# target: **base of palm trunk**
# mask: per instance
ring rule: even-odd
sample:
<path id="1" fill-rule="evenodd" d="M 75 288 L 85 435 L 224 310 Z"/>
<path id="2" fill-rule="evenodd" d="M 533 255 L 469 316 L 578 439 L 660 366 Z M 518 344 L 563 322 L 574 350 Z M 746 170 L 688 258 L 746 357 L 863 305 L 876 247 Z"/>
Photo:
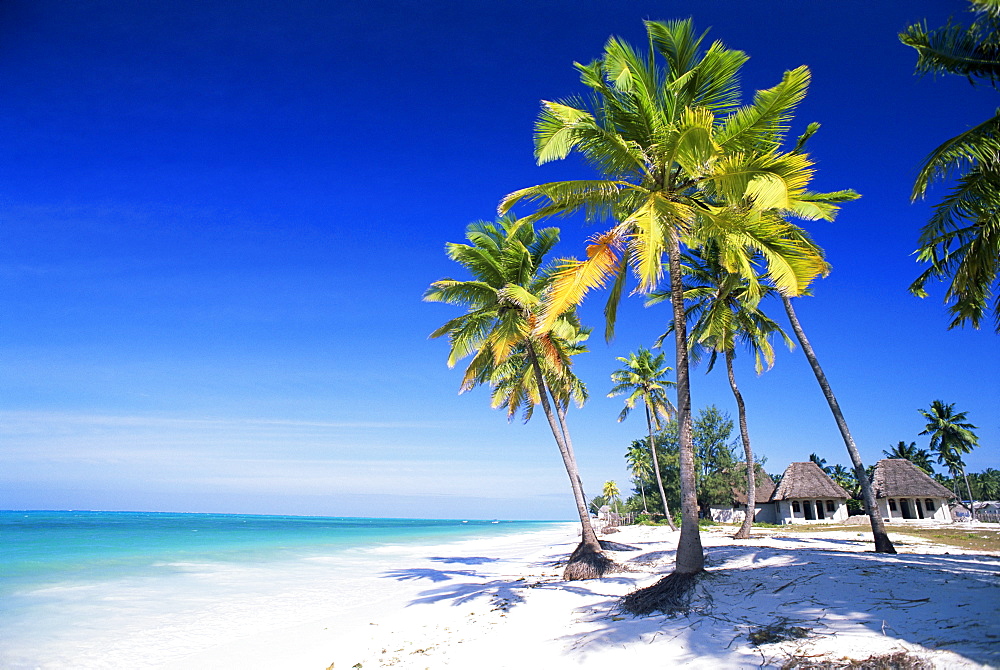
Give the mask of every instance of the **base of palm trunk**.
<path id="1" fill-rule="evenodd" d="M 675 572 L 666 576 L 651 586 L 633 592 L 623 597 L 619 603 L 619 607 L 622 611 L 638 616 L 644 616 L 659 612 L 670 614 L 684 612 L 689 609 L 694 589 L 702 573 L 681 573 Z"/>
<path id="2" fill-rule="evenodd" d="M 565 581 L 583 580 L 600 578 L 606 574 L 615 571 L 617 564 L 598 550 L 594 549 L 589 543 L 581 542 L 573 552 L 562 576 Z"/>
<path id="3" fill-rule="evenodd" d="M 896 550 L 886 534 L 874 534 L 875 548 L 875 553 L 897 554 Z"/>

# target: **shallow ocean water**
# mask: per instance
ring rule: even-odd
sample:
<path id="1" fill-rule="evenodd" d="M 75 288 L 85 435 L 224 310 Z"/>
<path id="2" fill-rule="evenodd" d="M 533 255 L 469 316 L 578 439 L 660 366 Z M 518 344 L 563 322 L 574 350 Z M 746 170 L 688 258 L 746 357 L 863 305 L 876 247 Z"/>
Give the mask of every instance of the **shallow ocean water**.
<path id="1" fill-rule="evenodd" d="M 315 619 L 318 612 L 343 612 L 350 602 L 390 596 L 393 585 L 378 576 L 390 567 L 440 544 L 547 528 L 547 522 L 504 522 L 449 520 L 380 519 L 115 512 L 0 512 L 0 668 L 78 668 L 157 667 L 222 640 L 272 630 L 277 622 L 289 626 Z"/>

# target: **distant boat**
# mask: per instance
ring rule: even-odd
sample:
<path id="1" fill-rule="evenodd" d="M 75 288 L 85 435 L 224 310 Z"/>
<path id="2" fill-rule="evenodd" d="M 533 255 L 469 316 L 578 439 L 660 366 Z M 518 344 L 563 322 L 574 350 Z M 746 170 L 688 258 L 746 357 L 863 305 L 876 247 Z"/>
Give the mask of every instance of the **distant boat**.
<path id="1" fill-rule="evenodd" d="M 498 520 L 494 520 L 490 522 L 494 524 L 500 523 L 499 522 Z"/>
<path id="2" fill-rule="evenodd" d="M 464 520 L 460 523 L 468 523 L 468 521 L 466 520 Z"/>

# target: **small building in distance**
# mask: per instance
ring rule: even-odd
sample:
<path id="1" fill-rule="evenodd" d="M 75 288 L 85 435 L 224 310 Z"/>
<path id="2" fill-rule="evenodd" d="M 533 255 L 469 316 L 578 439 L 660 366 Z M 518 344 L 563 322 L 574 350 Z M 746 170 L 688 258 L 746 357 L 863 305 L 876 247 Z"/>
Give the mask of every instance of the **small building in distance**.
<path id="1" fill-rule="evenodd" d="M 876 465 L 873 478 L 873 491 L 880 514 L 886 522 L 912 521 L 924 520 L 942 522 L 952 522 L 949 503 L 955 497 L 948 489 L 937 482 L 909 460 L 905 459 L 882 459 Z"/>
<path id="2" fill-rule="evenodd" d="M 775 506 L 771 501 L 771 497 L 775 489 L 775 485 L 772 479 L 759 468 L 755 476 L 755 483 L 756 487 L 754 521 L 760 523 L 776 523 Z M 732 490 L 733 498 L 730 505 L 710 505 L 710 512 L 712 520 L 717 522 L 742 524 L 747 510 L 747 503 L 746 486 L 744 481 L 743 486 L 734 486 Z"/>
<path id="3" fill-rule="evenodd" d="M 777 487 L 770 498 L 773 502 L 776 522 L 785 524 L 845 521 L 848 517 L 847 500 L 851 497 L 849 493 L 837 484 L 813 461 L 792 463 L 787 467 Z"/>

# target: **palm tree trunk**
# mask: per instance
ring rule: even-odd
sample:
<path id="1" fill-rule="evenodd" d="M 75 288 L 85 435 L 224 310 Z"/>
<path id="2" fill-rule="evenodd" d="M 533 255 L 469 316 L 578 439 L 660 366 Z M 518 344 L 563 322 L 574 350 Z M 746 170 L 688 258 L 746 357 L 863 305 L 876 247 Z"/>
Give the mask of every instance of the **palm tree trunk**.
<path id="1" fill-rule="evenodd" d="M 613 566 L 613 562 L 603 555 L 598 539 L 591 523 L 576 462 L 570 446 L 568 446 L 563 429 L 549 399 L 549 392 L 533 347 L 529 344 L 527 349 L 538 388 L 542 406 L 563 460 L 571 485 L 582 529 L 581 541 L 571 556 L 564 572 L 563 578 L 568 581 L 582 579 L 599 578 Z"/>
<path id="2" fill-rule="evenodd" d="M 972 521 L 976 521 L 975 502 L 972 495 L 971 489 L 968 478 L 963 466 L 961 466 L 961 472 L 966 485 L 970 503 L 970 512 Z"/>
<path id="3" fill-rule="evenodd" d="M 861 488 L 865 509 L 871 521 L 876 552 L 893 554 L 897 553 L 887 534 L 875 501 L 871 484 L 843 414 L 814 352 L 798 320 L 789 298 L 782 293 L 781 297 L 791 324 L 814 373 L 833 414 L 852 462 L 857 480 Z"/>
<path id="4" fill-rule="evenodd" d="M 665 516 L 670 527 L 673 532 L 677 530 L 670 513 L 667 500 L 663 486 L 661 474 L 658 463 L 652 418 L 648 404 L 645 407 L 649 438 L 649 444 L 651 452 L 654 471 L 656 478 Z"/>
<path id="5" fill-rule="evenodd" d="M 737 404 L 740 432 L 745 454 L 747 469 L 746 481 L 747 509 L 742 525 L 738 532 L 734 535 L 734 539 L 749 539 L 755 511 L 756 490 L 754 458 L 748 431 L 746 419 L 745 405 L 741 394 L 738 388 L 733 368 L 733 352 L 728 348 L 725 352 L 725 357 L 729 382 Z"/>
<path id="6" fill-rule="evenodd" d="M 697 574 L 704 570 L 704 556 L 699 530 L 693 441 L 692 437 L 689 362 L 680 253 L 680 243 L 677 231 L 672 230 L 668 240 L 669 269 L 676 352 L 676 376 L 678 433 L 682 521 L 676 554 L 675 573 L 687 575 Z"/>
<path id="7" fill-rule="evenodd" d="M 552 402 L 555 408 L 566 450 L 571 461 L 575 464 L 575 453 L 566 420 L 566 409 L 564 405 L 556 401 L 550 389 L 549 392 L 552 396 Z M 583 487 L 582 480 L 579 475 L 577 469 L 577 480 L 580 491 L 580 496 L 586 508 L 586 498 Z"/>

